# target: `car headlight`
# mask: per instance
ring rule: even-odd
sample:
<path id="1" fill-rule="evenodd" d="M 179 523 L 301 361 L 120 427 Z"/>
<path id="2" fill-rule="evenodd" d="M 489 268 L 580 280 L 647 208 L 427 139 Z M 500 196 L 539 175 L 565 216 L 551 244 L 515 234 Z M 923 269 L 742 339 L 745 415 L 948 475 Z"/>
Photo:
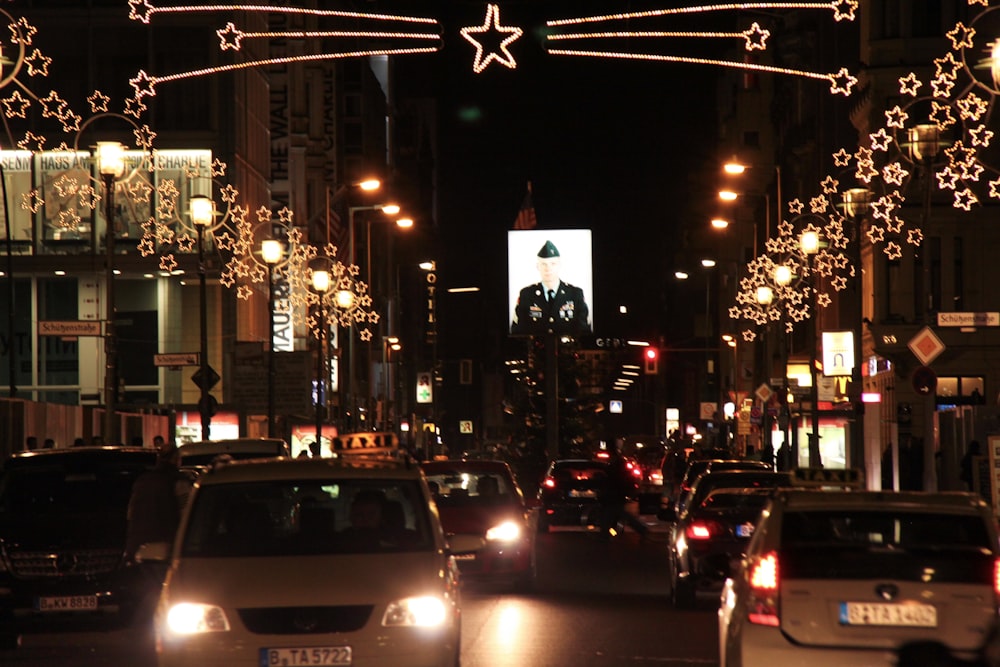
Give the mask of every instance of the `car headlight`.
<path id="1" fill-rule="evenodd" d="M 180 603 L 171 606 L 166 615 L 166 626 L 169 631 L 175 634 L 186 635 L 214 632 L 230 631 L 230 626 L 224 612 L 219 606 L 195 603 Z"/>
<path id="2" fill-rule="evenodd" d="M 390 603 L 387 608 L 382 620 L 382 626 L 438 627 L 445 624 L 448 618 L 448 606 L 444 600 L 435 596 L 420 596 L 407 598 Z"/>
<path id="3" fill-rule="evenodd" d="M 497 525 L 492 527 L 487 531 L 485 536 L 487 541 L 495 541 L 512 542 L 518 540 L 521 535 L 521 526 L 517 523 L 511 520 L 507 520 Z"/>

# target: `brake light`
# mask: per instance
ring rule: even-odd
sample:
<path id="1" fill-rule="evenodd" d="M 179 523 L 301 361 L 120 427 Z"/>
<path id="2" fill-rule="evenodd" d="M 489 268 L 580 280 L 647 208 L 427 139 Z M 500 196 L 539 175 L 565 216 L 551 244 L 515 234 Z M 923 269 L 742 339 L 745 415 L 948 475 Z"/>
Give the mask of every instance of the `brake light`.
<path id="1" fill-rule="evenodd" d="M 1000 599 L 1000 557 L 994 559 L 994 591 L 996 596 Z"/>
<path id="2" fill-rule="evenodd" d="M 663 476 L 661 471 L 652 471 L 649 475 L 649 479 L 652 483 L 657 484 L 662 484 L 663 480 Z"/>
<path id="3" fill-rule="evenodd" d="M 689 540 L 697 541 L 700 540 L 706 540 L 718 535 L 722 528 L 716 522 L 702 521 L 696 521 L 688 525 L 685 529 L 685 537 Z"/>
<path id="4" fill-rule="evenodd" d="M 556 489 L 556 481 L 553 477 L 549 476 L 543 480 L 542 485 L 544 487 L 547 489 Z"/>
<path id="5" fill-rule="evenodd" d="M 777 553 L 771 551 L 753 562 L 748 573 L 749 581 L 748 622 L 755 624 L 777 627 L 781 624 L 778 605 L 779 581 L 779 562 Z"/>

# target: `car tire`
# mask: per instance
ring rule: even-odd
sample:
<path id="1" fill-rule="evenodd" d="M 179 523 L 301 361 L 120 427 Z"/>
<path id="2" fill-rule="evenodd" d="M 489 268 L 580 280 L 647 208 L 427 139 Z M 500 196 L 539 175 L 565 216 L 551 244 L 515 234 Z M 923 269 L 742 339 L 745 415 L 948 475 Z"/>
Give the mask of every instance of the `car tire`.
<path id="1" fill-rule="evenodd" d="M 695 605 L 696 599 L 694 582 L 687 578 L 674 579 L 671 589 L 671 599 L 673 606 L 677 609 L 692 609 Z"/>

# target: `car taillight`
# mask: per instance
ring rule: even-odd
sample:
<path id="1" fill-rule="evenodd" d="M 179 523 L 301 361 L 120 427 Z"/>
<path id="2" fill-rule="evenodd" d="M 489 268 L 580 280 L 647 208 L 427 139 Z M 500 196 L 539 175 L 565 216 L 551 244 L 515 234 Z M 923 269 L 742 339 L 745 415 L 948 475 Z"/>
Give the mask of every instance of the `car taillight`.
<path id="1" fill-rule="evenodd" d="M 994 592 L 996 597 L 1000 600 L 1000 557 L 994 559 Z"/>
<path id="2" fill-rule="evenodd" d="M 690 541 L 706 540 L 717 536 L 722 532 L 722 528 L 718 523 L 710 521 L 694 521 L 685 528 L 685 537 Z"/>
<path id="3" fill-rule="evenodd" d="M 748 621 L 754 624 L 772 626 L 776 627 L 780 625 L 780 620 L 778 604 L 779 584 L 779 566 L 778 555 L 774 552 L 770 552 L 758 558 L 751 564 L 748 574 L 749 580 Z"/>
<path id="4" fill-rule="evenodd" d="M 554 478 L 549 476 L 544 479 L 542 483 L 542 486 L 547 489 L 555 489 L 557 484 Z"/>
<path id="5" fill-rule="evenodd" d="M 649 474 L 649 479 L 652 483 L 657 484 L 662 484 L 663 480 L 663 476 L 661 471 L 654 471 Z"/>

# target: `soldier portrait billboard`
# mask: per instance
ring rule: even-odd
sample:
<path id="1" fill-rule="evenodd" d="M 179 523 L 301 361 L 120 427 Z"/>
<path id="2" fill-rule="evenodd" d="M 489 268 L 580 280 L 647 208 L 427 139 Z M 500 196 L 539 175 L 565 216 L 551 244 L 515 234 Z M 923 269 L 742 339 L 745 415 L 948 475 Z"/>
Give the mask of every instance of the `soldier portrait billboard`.
<path id="1" fill-rule="evenodd" d="M 531 230 L 508 230 L 508 282 L 510 335 L 540 335 L 550 333 L 561 335 L 580 335 L 593 332 L 593 294 L 592 249 L 591 231 L 585 229 Z"/>

